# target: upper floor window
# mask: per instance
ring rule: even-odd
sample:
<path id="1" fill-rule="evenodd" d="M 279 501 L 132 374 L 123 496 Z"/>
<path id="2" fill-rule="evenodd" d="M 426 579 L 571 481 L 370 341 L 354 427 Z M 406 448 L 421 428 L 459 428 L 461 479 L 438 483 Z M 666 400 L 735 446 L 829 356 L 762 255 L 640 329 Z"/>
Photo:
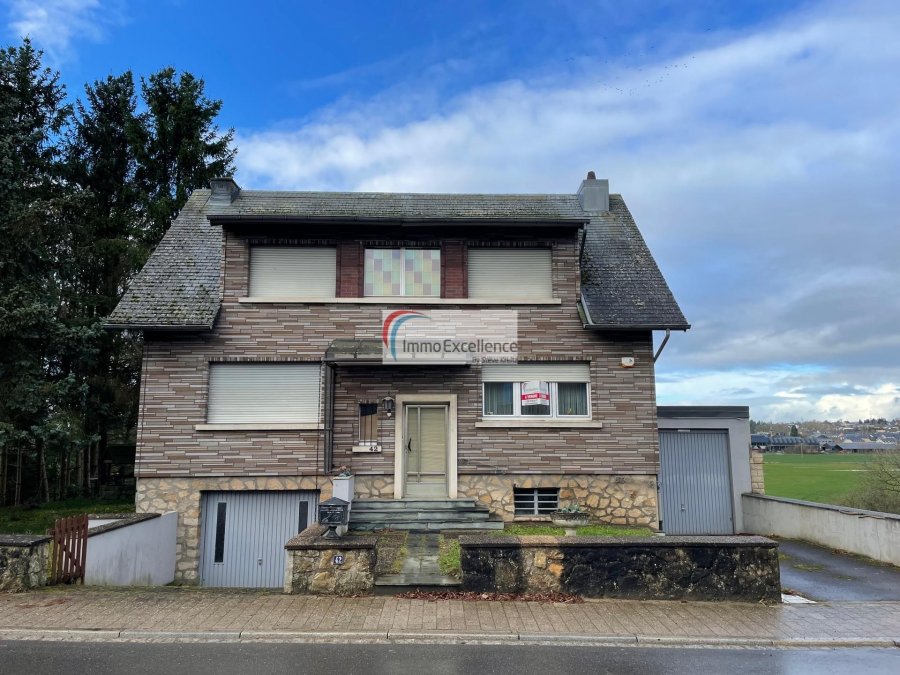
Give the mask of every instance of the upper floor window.
<path id="1" fill-rule="evenodd" d="M 468 253 L 468 294 L 470 298 L 523 299 L 546 300 L 553 298 L 551 255 L 550 248 L 533 249 L 523 248 L 469 248 Z"/>
<path id="2" fill-rule="evenodd" d="M 486 365 L 482 367 L 483 391 L 483 412 L 486 417 L 548 417 L 553 418 L 590 417 L 589 365 L 584 363 L 519 363 Z"/>
<path id="3" fill-rule="evenodd" d="M 366 249 L 364 268 L 364 296 L 413 297 L 440 297 L 441 262 L 439 249 Z"/>
<path id="4" fill-rule="evenodd" d="M 336 293 L 336 249 L 332 247 L 266 246 L 251 246 L 250 253 L 249 294 L 253 297 L 273 297 L 334 298 Z"/>
<path id="5" fill-rule="evenodd" d="M 209 373 L 207 422 L 215 424 L 279 423 L 316 423 L 319 415 L 320 366 L 316 363 L 211 363 Z"/>

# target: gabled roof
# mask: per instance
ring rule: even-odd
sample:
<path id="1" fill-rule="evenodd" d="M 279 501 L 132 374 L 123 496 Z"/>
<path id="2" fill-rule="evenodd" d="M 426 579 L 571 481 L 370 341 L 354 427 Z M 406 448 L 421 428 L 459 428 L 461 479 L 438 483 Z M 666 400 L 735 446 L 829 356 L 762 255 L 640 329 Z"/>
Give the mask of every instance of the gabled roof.
<path id="1" fill-rule="evenodd" d="M 585 243 L 582 262 L 582 302 L 590 326 L 599 329 L 617 330 L 638 328 L 687 330 L 690 326 L 677 303 L 635 223 L 621 195 L 611 194 L 609 198 L 610 211 L 594 215 L 585 229 Z"/>
<path id="2" fill-rule="evenodd" d="M 152 330 L 208 331 L 212 329 L 221 301 L 222 222 L 233 221 L 363 221 L 439 223 L 554 223 L 584 227 L 582 303 L 586 327 L 607 330 L 688 329 L 688 325 L 620 195 L 610 195 L 609 213 L 588 213 L 582 209 L 577 195 L 469 195 L 284 192 L 243 191 L 232 203 L 210 200 L 210 190 L 195 190 L 140 273 L 135 277 L 107 322 L 107 327 Z"/>
<path id="3" fill-rule="evenodd" d="M 256 191 L 243 189 L 232 202 L 211 203 L 208 214 L 211 221 L 260 220 L 288 220 L 300 222 L 334 221 L 349 222 L 372 221 L 388 221 L 398 223 L 501 221 L 551 223 L 566 222 L 574 224 L 587 222 L 588 218 L 582 210 L 577 195 L 551 194 L 519 195 L 501 194 L 456 194 Z"/>
<path id="4" fill-rule="evenodd" d="M 205 214 L 210 190 L 195 190 L 141 271 L 128 287 L 118 305 L 107 321 L 107 328 L 118 328 L 177 330 L 210 330 L 218 313 L 221 300 L 220 278 L 222 246 L 222 230 L 218 227 L 210 227 Z"/>

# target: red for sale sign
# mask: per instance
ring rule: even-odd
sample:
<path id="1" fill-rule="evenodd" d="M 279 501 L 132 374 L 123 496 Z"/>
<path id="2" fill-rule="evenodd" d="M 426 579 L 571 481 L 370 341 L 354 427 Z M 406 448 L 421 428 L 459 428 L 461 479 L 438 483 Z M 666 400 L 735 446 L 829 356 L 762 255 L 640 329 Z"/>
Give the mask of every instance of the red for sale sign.
<path id="1" fill-rule="evenodd" d="M 537 381 L 522 382 L 521 389 L 521 403 L 522 407 L 540 405 L 549 405 L 549 400 L 550 396 L 549 389 L 549 383 Z"/>

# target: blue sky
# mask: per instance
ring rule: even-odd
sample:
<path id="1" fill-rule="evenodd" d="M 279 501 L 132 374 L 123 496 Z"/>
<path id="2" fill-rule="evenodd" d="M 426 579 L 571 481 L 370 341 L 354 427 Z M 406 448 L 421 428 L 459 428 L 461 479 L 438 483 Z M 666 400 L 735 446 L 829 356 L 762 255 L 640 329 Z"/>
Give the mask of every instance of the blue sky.
<path id="1" fill-rule="evenodd" d="M 129 68 L 144 75 L 168 64 L 204 77 L 209 95 L 225 101 L 220 123 L 237 130 L 239 182 L 253 188 L 441 191 L 574 192 L 587 169 L 594 169 L 625 197 L 694 329 L 674 336 L 658 364 L 660 403 L 747 404 L 756 419 L 900 417 L 900 115 L 900 4 L 889 0 L 852 2 L 485 2 L 201 3 L 182 1 L 0 0 L 6 41 L 28 32 L 75 95 L 85 83 Z"/>

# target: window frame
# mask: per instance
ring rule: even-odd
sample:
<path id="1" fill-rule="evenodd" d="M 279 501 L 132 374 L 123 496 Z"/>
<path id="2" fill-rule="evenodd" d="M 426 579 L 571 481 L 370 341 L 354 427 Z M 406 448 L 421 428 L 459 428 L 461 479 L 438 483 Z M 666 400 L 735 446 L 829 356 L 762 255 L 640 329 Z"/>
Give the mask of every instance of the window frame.
<path id="1" fill-rule="evenodd" d="M 356 445 L 361 446 L 369 446 L 378 445 L 380 442 L 378 438 L 379 434 L 379 410 L 377 402 L 357 400 L 357 414 L 358 418 L 357 423 Z M 366 418 L 370 417 L 374 418 L 374 429 L 375 437 L 371 438 L 363 438 L 364 425 L 363 422 L 364 417 Z M 376 405 L 375 412 L 371 415 L 362 416 L 362 405 Z"/>
<path id="2" fill-rule="evenodd" d="M 586 407 L 587 413 L 583 415 L 569 415 L 559 414 L 558 407 L 558 386 L 561 382 L 545 380 L 540 381 L 549 383 L 550 395 L 550 415 L 527 415 L 521 413 L 521 388 L 523 383 L 530 380 L 521 381 L 491 382 L 482 382 L 482 418 L 488 419 L 547 420 L 592 420 L 591 389 L 590 382 L 574 382 L 566 381 L 565 384 L 584 384 L 586 394 Z M 513 413 L 509 415 L 490 414 L 485 411 L 486 399 L 486 388 L 487 384 L 513 384 Z"/>
<path id="3" fill-rule="evenodd" d="M 550 515 L 559 509 L 560 488 L 549 486 L 547 487 L 537 487 L 531 488 L 517 487 L 513 487 L 514 516 L 519 517 L 529 517 L 546 516 Z M 542 511 L 540 507 L 539 491 L 550 492 L 555 492 L 555 503 L 552 508 L 547 507 Z M 528 511 L 523 511 L 518 508 L 517 496 L 530 496 L 532 501 L 532 508 Z"/>
<path id="4" fill-rule="evenodd" d="M 387 246 L 363 246 L 362 297 L 367 298 L 441 298 L 443 293 L 443 259 L 441 246 L 403 246 L 399 247 Z M 366 293 L 365 286 L 367 254 L 371 250 L 400 251 L 401 262 L 400 273 L 400 283 L 401 293 L 397 295 L 370 295 Z M 429 295 L 407 295 L 406 290 L 406 279 L 405 254 L 406 250 L 415 251 L 426 251 L 437 252 L 438 258 L 437 293 Z"/>

